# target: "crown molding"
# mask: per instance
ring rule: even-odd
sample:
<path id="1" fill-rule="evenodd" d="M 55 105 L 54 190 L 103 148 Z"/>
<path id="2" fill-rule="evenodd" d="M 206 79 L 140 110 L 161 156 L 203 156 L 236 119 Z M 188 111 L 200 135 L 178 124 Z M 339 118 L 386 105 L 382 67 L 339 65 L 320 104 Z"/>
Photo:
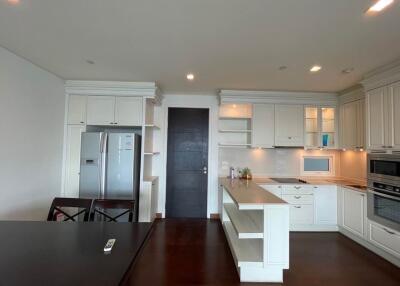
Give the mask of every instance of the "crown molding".
<path id="1" fill-rule="evenodd" d="M 358 101 L 356 100 L 361 100 L 365 98 L 365 95 L 363 87 L 361 85 L 357 85 L 353 87 L 345 90 L 340 93 L 339 98 L 339 104 L 345 104 L 351 102 Z"/>
<path id="2" fill-rule="evenodd" d="M 400 59 L 386 65 L 378 68 L 366 74 L 361 82 L 364 87 L 366 91 L 384 86 L 388 85 L 395 82 L 400 81 Z"/>
<path id="3" fill-rule="evenodd" d="M 266 103 L 289 104 L 321 105 L 338 105 L 338 96 L 336 93 L 318 92 L 304 92 L 282 91 L 260 91 L 238 90 L 221 90 L 219 93 L 220 103 L 234 103 L 232 102 L 241 103 Z"/>
<path id="4" fill-rule="evenodd" d="M 131 82 L 109 81 L 88 81 L 70 80 L 65 81 L 65 90 L 67 94 L 84 95 L 112 96 L 138 96 L 155 99 L 154 100 L 156 104 L 160 104 L 163 97 L 162 98 L 161 92 L 157 86 L 155 82 Z"/>

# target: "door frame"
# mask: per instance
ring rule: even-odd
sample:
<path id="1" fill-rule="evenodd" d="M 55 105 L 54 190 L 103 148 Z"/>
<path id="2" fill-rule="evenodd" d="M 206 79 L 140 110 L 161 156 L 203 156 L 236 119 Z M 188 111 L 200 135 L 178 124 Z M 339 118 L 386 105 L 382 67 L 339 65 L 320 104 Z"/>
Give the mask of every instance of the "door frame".
<path id="1" fill-rule="evenodd" d="M 218 152 L 214 151 L 213 144 L 215 141 L 216 137 L 212 131 L 217 129 L 217 125 L 212 124 L 213 120 L 217 113 L 216 105 L 210 103 L 194 102 L 188 96 L 188 102 L 184 102 L 185 97 L 183 94 L 181 102 L 165 102 L 168 100 L 163 101 L 164 115 L 164 125 L 163 136 L 164 140 L 163 145 L 163 168 L 162 172 L 164 179 L 161 187 L 162 193 L 158 195 L 160 195 L 162 211 L 162 217 L 165 218 L 166 204 L 166 191 L 167 169 L 167 158 L 168 154 L 167 150 L 168 144 L 168 122 L 169 108 L 180 108 L 207 109 L 209 110 L 208 127 L 208 159 L 207 190 L 207 218 L 210 218 L 212 199 L 213 194 L 217 199 L 217 189 L 214 195 L 212 191 L 213 179 L 211 175 L 216 173 L 218 168 L 216 165 L 216 170 L 212 160 L 218 160 Z"/>

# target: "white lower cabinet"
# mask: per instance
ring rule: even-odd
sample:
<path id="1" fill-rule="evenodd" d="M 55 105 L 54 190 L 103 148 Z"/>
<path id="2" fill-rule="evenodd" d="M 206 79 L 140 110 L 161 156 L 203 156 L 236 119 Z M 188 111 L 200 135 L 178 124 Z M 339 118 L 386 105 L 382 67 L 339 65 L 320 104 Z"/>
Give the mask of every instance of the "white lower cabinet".
<path id="1" fill-rule="evenodd" d="M 282 186 L 278 185 L 261 185 L 261 187 L 267 191 L 271 192 L 271 193 L 280 198 L 282 198 Z"/>
<path id="2" fill-rule="evenodd" d="M 332 185 L 328 185 L 324 186 L 314 186 L 315 210 L 315 224 L 320 225 L 337 225 L 337 187 Z"/>
<path id="3" fill-rule="evenodd" d="M 298 225 L 312 225 L 314 222 L 314 206 L 309 204 L 307 205 L 302 205 L 296 204 L 298 205 L 292 205 L 291 203 L 290 208 L 290 226 L 291 230 Z"/>
<path id="4" fill-rule="evenodd" d="M 393 255 L 398 258 L 400 258 L 400 233 L 385 227 L 378 224 L 373 223 L 369 222 L 369 241 L 373 244 Z"/>
<path id="5" fill-rule="evenodd" d="M 65 170 L 64 193 L 64 197 L 79 197 L 79 183 L 80 163 L 81 141 L 81 133 L 85 131 L 87 127 L 80 125 L 67 125 L 66 151 Z"/>
<path id="6" fill-rule="evenodd" d="M 343 215 L 343 224 L 342 222 L 343 227 L 357 236 L 364 237 L 365 233 L 365 226 L 364 228 L 365 223 L 366 215 L 364 207 L 365 201 L 365 194 L 352 190 L 346 188 L 342 188 L 342 192 L 343 197 L 342 201 L 343 205 L 342 207 Z"/>

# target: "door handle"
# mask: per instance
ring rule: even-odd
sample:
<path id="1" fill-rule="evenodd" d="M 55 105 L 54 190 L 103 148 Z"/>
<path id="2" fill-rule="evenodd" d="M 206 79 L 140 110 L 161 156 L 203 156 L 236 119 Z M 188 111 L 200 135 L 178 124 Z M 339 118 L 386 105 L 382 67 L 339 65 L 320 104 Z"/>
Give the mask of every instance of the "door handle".
<path id="1" fill-rule="evenodd" d="M 207 166 L 204 166 L 203 169 L 203 174 L 207 174 L 208 168 L 207 170 Z"/>

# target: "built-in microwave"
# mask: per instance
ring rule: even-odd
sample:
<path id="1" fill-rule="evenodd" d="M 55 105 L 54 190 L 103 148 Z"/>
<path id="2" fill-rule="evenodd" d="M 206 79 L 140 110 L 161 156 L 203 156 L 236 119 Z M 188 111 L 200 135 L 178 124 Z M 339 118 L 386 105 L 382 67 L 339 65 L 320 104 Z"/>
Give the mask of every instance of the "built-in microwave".
<path id="1" fill-rule="evenodd" d="M 396 183 L 400 182 L 400 155 L 386 154 L 368 154 L 368 180 L 379 181 L 380 179 L 393 181 Z"/>

